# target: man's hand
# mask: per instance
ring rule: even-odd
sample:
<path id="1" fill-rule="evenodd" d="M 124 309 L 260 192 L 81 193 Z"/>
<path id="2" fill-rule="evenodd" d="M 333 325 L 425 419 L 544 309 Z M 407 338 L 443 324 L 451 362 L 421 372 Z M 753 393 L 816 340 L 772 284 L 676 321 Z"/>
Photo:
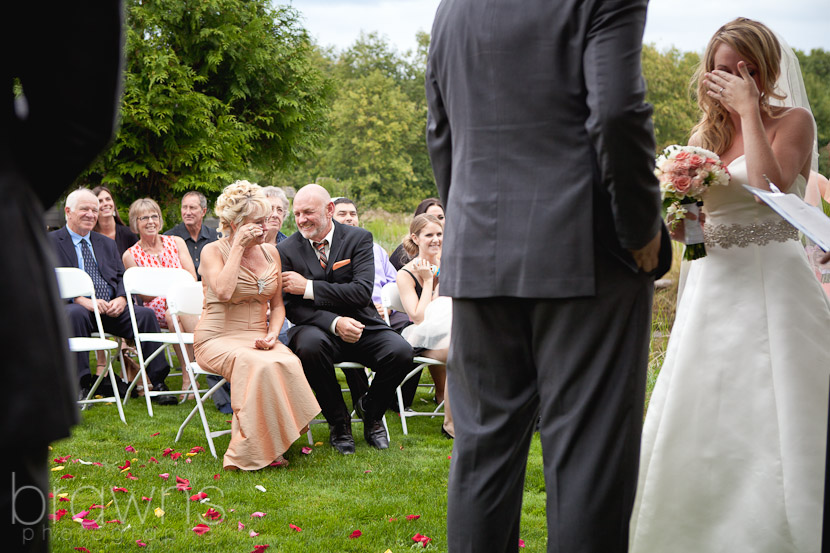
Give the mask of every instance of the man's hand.
<path id="1" fill-rule="evenodd" d="M 378 313 L 381 317 L 382 319 L 384 316 L 384 308 L 382 304 L 376 303 L 374 305 Z"/>
<path id="2" fill-rule="evenodd" d="M 307 283 L 307 279 L 296 272 L 292 271 L 281 272 L 283 287 L 283 291 L 290 294 L 302 296 L 305 292 Z"/>
<path id="3" fill-rule="evenodd" d="M 659 254 L 661 239 L 661 228 L 652 239 L 642 248 L 635 250 L 629 250 L 633 257 L 638 267 L 643 271 L 648 273 L 652 271 L 657 267 L 659 259 Z"/>
<path id="4" fill-rule="evenodd" d="M 105 302 L 106 307 L 105 314 L 111 317 L 119 317 L 126 307 L 126 298 L 122 296 L 119 296 L 109 302 Z"/>
<path id="5" fill-rule="evenodd" d="M 340 317 L 337 321 L 335 328 L 335 333 L 344 341 L 348 343 L 356 343 L 361 337 L 365 325 L 354 319 L 349 317 Z"/>
<path id="6" fill-rule="evenodd" d="M 90 298 L 85 297 L 81 296 L 74 299 L 74 303 L 80 305 L 89 311 L 93 311 L 94 310 L 92 302 Z M 107 302 L 101 299 L 97 299 L 98 309 L 100 313 L 106 313 Z"/>

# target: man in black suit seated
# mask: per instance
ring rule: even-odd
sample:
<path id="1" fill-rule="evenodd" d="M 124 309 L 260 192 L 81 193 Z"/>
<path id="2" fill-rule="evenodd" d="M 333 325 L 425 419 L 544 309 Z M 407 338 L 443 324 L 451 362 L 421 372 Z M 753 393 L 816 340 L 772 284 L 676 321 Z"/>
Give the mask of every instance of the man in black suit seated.
<path id="1" fill-rule="evenodd" d="M 330 429 L 330 444 L 343 454 L 354 453 L 350 414 L 343 399 L 333 364 L 345 360 L 359 362 L 374 370 L 376 375 L 368 392 L 355 402 L 357 413 L 364 421 L 364 439 L 376 449 L 388 448 L 388 436 L 381 419 L 395 391 L 412 364 L 413 352 L 408 343 L 381 319 L 371 300 L 374 277 L 373 244 L 371 232 L 332 221 L 334 206 L 327 191 L 318 185 L 310 184 L 297 191 L 293 208 L 298 231 L 278 245 L 282 263 L 282 278 L 287 316 L 296 326 L 290 328 L 288 345 L 301 360 L 308 382 L 314 390 Z"/>
<path id="2" fill-rule="evenodd" d="M 98 219 L 98 199 L 88 189 L 78 189 L 68 195 L 65 207 L 66 225 L 49 235 L 58 259 L 58 266 L 77 267 L 83 269 L 92 277 L 104 330 L 115 335 L 130 339 L 134 337 L 122 278 L 125 270 L 114 241 L 92 230 Z M 90 336 L 95 324 L 93 306 L 90 298 L 78 297 L 64 307 L 70 322 L 72 336 Z M 155 391 L 169 391 L 165 383 L 169 368 L 163 355 L 159 355 L 147 365 L 147 375 Z M 160 332 L 159 325 L 151 308 L 135 307 L 137 325 L 141 332 Z M 91 385 L 88 354 L 84 353 L 77 354 L 81 393 L 85 397 Z M 176 399 L 169 394 L 152 398 L 157 404 L 176 405 Z M 145 358 L 161 346 L 157 343 L 144 343 L 143 353 Z"/>

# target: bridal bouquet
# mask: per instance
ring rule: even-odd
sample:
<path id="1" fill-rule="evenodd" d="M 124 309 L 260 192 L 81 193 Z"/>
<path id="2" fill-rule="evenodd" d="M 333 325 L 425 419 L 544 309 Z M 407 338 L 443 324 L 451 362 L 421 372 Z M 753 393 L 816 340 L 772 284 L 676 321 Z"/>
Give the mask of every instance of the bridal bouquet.
<path id="1" fill-rule="evenodd" d="M 672 216 L 672 229 L 682 220 L 684 224 L 686 248 L 684 254 L 684 259 L 691 260 L 700 258 L 706 255 L 702 230 L 697 220 L 689 220 L 685 217 L 689 212 L 698 215 L 703 193 L 711 186 L 717 185 L 724 186 L 729 184 L 730 176 L 728 171 L 715 153 L 701 148 L 689 146 L 670 145 L 657 157 L 655 173 L 659 180 L 663 205 L 668 215 Z"/>

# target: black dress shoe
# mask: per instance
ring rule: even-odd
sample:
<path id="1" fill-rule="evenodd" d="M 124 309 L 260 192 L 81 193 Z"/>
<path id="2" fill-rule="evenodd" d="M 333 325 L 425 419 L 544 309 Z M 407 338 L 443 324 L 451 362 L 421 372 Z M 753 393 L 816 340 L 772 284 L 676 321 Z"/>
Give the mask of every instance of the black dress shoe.
<path id="1" fill-rule="evenodd" d="M 78 392 L 78 401 L 86 400 L 89 393 L 91 389 L 91 375 L 87 374 L 80 378 Z"/>
<path id="2" fill-rule="evenodd" d="M 153 402 L 159 405 L 176 405 L 178 402 L 174 395 L 162 395 L 158 396 L 152 396 L 151 399 Z M 170 391 L 168 386 L 163 382 L 157 384 L 153 383 L 153 391 Z"/>
<path id="3" fill-rule="evenodd" d="M 354 454 L 355 450 L 355 443 L 351 431 L 351 427 L 349 422 L 332 425 L 330 427 L 330 444 L 340 453 L 344 455 Z"/>
<path id="4" fill-rule="evenodd" d="M 363 420 L 364 428 L 364 438 L 367 443 L 377 449 L 387 449 L 389 445 L 388 435 L 380 419 L 373 419 L 368 417 L 366 413 L 366 397 L 365 393 L 355 404 L 355 410 L 358 416 Z"/>

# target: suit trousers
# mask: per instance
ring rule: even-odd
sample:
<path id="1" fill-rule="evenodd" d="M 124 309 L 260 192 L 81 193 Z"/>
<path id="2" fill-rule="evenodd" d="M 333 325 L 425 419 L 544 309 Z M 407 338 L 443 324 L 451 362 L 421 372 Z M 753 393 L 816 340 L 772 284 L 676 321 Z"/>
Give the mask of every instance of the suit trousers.
<path id="1" fill-rule="evenodd" d="M 289 347 L 301 360 L 307 380 L 315 392 L 325 418 L 330 425 L 341 424 L 350 421 L 350 412 L 346 407 L 333 365 L 337 362 L 348 361 L 358 362 L 372 369 L 376 373 L 368 392 L 364 405 L 367 417 L 376 420 L 381 418 L 389 405 L 397 387 L 412 365 L 413 352 L 411 347 L 402 337 L 389 327 L 365 328 L 360 339 L 354 344 L 346 343 L 338 337 L 313 325 L 298 325 L 289 330 Z"/>
<path id="2" fill-rule="evenodd" d="M 79 304 L 70 303 L 65 306 L 71 330 L 71 336 L 90 336 L 93 331 L 97 332 L 94 316 L 94 312 L 88 310 Z M 101 316 L 102 324 L 105 332 L 128 339 L 134 339 L 132 326 L 129 311 L 127 307 L 118 317 Z M 163 354 L 158 354 L 147 366 L 147 376 L 153 385 L 163 383 L 170 369 Z M 136 306 L 134 309 L 138 328 L 142 332 L 160 332 L 159 325 L 151 308 Z M 89 363 L 89 357 L 87 353 L 77 353 L 78 377 L 90 374 Z M 142 347 L 142 353 L 145 359 L 163 345 L 153 342 L 143 342 Z"/>
<path id="3" fill-rule="evenodd" d="M 627 550 L 629 520 L 636 488 L 650 331 L 653 277 L 634 273 L 609 255 L 596 255 L 596 295 L 564 299 L 487 298 L 453 300 L 453 328 L 448 366 L 448 388 L 452 396 L 456 432 L 448 486 L 448 552 L 518 552 L 522 497 L 529 446 L 539 416 L 547 499 L 548 553 L 623 553 Z"/>

